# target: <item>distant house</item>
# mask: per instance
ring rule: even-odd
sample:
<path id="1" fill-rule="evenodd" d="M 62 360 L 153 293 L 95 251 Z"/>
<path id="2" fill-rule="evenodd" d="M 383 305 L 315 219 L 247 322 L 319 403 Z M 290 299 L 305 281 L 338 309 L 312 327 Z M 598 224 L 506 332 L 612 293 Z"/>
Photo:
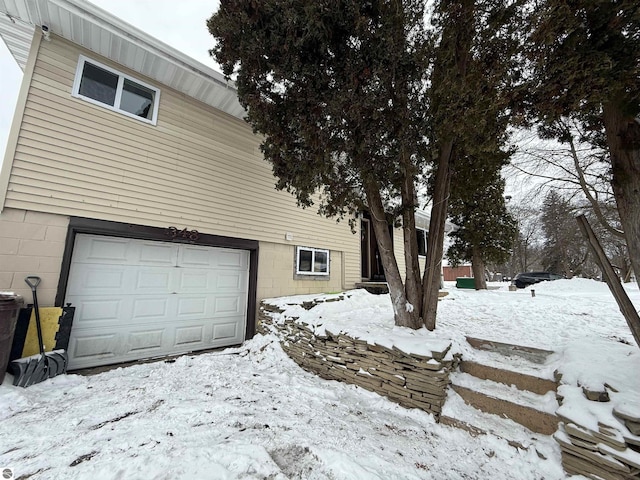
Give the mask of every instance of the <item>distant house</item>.
<path id="1" fill-rule="evenodd" d="M 443 265 L 443 277 L 444 281 L 454 281 L 458 278 L 473 278 L 472 265 L 468 264 L 453 267 L 448 265 Z"/>
<path id="2" fill-rule="evenodd" d="M 374 238 L 365 214 L 361 215 L 361 232 L 354 234 L 347 223 L 319 217 L 313 209 L 300 209 L 290 193 L 275 191 L 271 167 L 261 156 L 259 141 L 246 122 L 234 88 L 222 75 L 83 0 L 0 1 L 0 35 L 24 72 L 24 76 L 0 178 L 0 290 L 12 290 L 31 298 L 23 279 L 28 273 L 41 276 L 40 304 L 77 306 L 69 347 L 71 369 L 242 343 L 254 334 L 257 302 L 266 297 L 334 291 L 351 288 L 363 280 L 383 280 Z M 394 242 L 399 265 L 404 270 L 401 231 L 396 229 Z M 422 240 L 428 224 L 422 218 Z"/>

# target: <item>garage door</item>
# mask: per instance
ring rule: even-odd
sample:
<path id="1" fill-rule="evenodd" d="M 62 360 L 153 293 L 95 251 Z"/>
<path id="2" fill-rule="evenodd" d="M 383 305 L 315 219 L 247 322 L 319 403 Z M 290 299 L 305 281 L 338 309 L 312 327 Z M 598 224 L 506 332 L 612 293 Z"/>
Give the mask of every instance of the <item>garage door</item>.
<path id="1" fill-rule="evenodd" d="M 249 251 L 92 235 L 78 234 L 76 238 L 65 301 L 74 305 L 76 309 L 69 345 L 70 369 L 82 368 L 242 343 L 245 336 L 249 270 Z"/>

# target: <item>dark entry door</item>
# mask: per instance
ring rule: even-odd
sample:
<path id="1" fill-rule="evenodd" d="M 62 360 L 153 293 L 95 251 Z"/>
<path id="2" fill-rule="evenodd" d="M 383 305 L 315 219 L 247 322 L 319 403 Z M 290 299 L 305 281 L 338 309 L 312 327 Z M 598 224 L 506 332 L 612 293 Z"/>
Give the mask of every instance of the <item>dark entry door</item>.
<path id="1" fill-rule="evenodd" d="M 361 274 L 362 280 L 370 280 L 371 276 L 371 227 L 369 219 L 361 218 L 360 228 L 361 226 Z"/>
<path id="2" fill-rule="evenodd" d="M 362 280 L 367 281 L 375 281 L 382 282 L 386 281 L 381 259 L 377 244 L 375 235 L 368 212 L 363 212 L 361 218 L 361 272 Z M 389 229 L 393 242 L 393 227 L 389 225 Z"/>

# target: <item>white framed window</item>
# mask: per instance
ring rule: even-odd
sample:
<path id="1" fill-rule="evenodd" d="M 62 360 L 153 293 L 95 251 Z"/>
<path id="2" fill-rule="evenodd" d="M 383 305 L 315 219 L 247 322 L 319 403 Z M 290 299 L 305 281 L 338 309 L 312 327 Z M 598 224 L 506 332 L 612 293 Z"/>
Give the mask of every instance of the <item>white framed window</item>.
<path id="1" fill-rule="evenodd" d="M 89 102 L 154 125 L 156 125 L 160 93 L 159 89 L 140 81 L 80 54 L 73 87 L 72 95 Z"/>
<path id="2" fill-rule="evenodd" d="M 427 248 L 428 233 L 426 229 L 421 228 L 417 227 L 416 230 L 417 239 L 418 247 L 418 256 L 426 256 Z"/>
<path id="3" fill-rule="evenodd" d="M 296 253 L 296 274 L 303 275 L 329 275 L 329 250 L 306 247 L 302 247 L 298 246 Z"/>

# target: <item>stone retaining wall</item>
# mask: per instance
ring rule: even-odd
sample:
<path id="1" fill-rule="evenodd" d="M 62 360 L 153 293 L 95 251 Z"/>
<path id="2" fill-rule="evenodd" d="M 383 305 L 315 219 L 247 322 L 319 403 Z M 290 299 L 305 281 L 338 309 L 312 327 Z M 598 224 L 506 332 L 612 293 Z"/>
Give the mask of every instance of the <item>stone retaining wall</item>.
<path id="1" fill-rule="evenodd" d="M 341 381 L 356 385 L 384 396 L 405 407 L 418 408 L 433 414 L 438 418 L 445 400 L 450 371 L 457 366 L 458 358 L 444 360 L 450 346 L 443 352 L 432 352 L 432 357 L 405 353 L 396 348 L 389 348 L 350 337 L 343 334 L 334 334 L 327 331 L 325 336 L 315 335 L 310 328 L 291 319 L 287 319 L 283 322 L 274 322 L 271 312 L 283 313 L 278 308 L 262 302 L 258 317 L 258 329 L 260 333 L 274 332 L 280 337 L 283 350 L 302 368 L 326 379 Z"/>
<path id="2" fill-rule="evenodd" d="M 580 423 L 581 418 L 568 418 L 560 414 L 563 421 L 554 437 L 560 445 L 564 470 L 570 475 L 582 475 L 589 478 L 601 478 L 607 480 L 640 479 L 640 414 L 636 412 L 621 410 L 614 408 L 612 417 L 608 420 L 609 424 L 598 423 L 596 430 Z"/>

